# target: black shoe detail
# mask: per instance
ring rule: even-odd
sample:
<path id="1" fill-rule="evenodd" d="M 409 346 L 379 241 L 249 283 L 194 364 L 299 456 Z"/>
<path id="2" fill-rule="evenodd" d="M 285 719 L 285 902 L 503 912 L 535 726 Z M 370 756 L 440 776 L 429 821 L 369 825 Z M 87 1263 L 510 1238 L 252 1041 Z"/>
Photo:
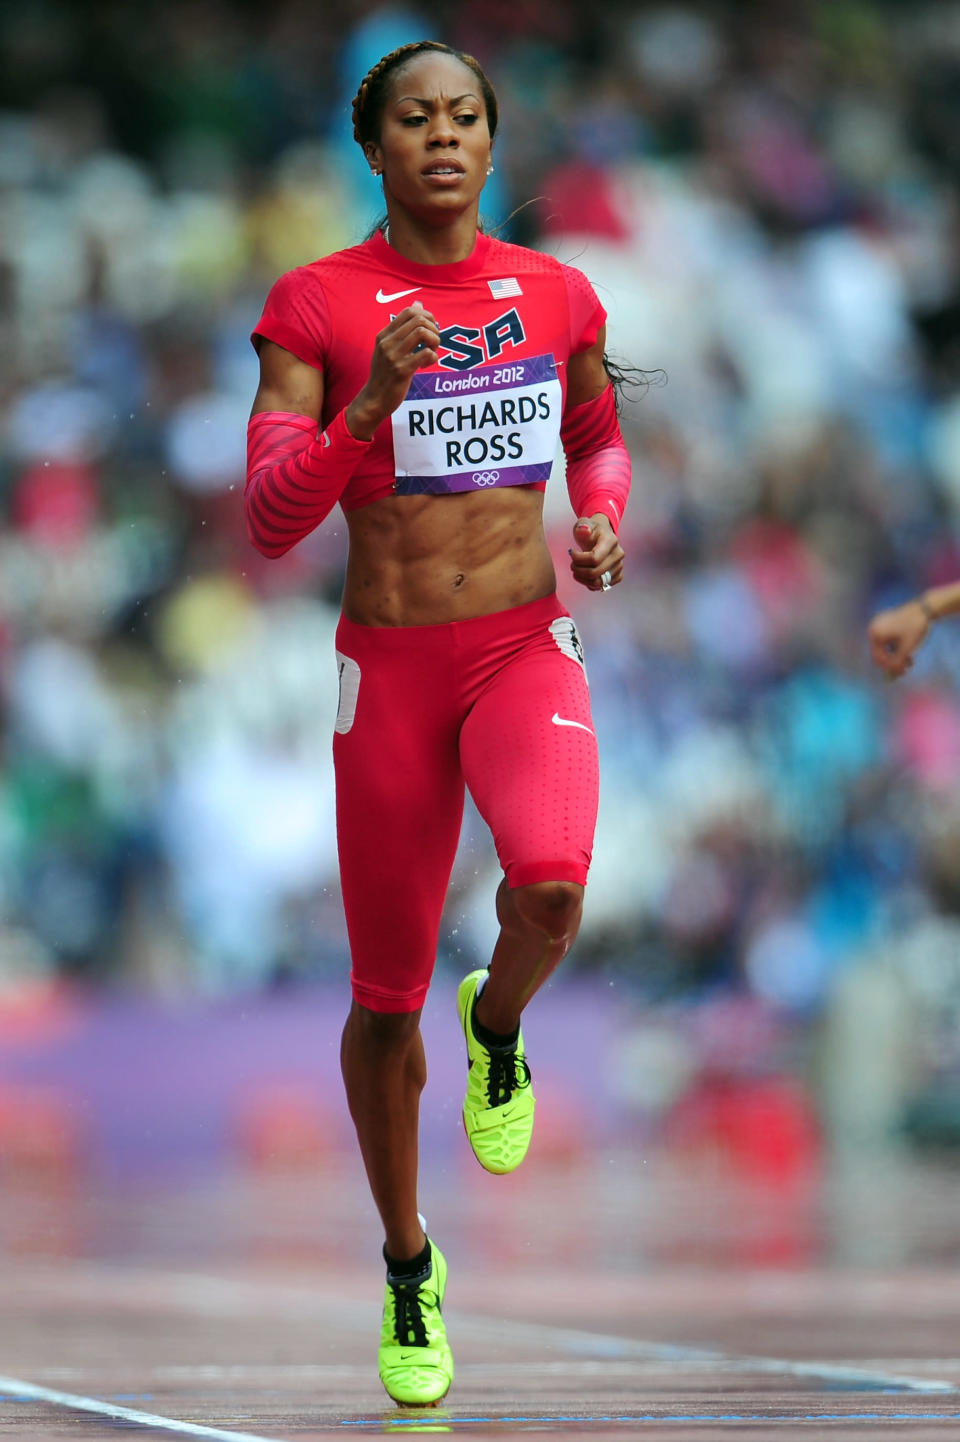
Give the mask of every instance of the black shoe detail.
<path id="1" fill-rule="evenodd" d="M 427 1239 L 421 1252 L 411 1259 L 407 1260 L 398 1260 L 391 1257 L 384 1244 L 382 1253 L 389 1275 L 396 1279 L 408 1279 L 425 1274 L 429 1275 L 429 1269 L 432 1254 L 429 1239 Z"/>
<path id="2" fill-rule="evenodd" d="M 519 1039 L 519 1025 L 509 1034 L 498 1034 L 485 1027 L 476 1017 L 476 1007 L 479 997 L 479 993 L 474 999 L 471 1011 L 471 1024 L 474 1036 L 486 1049 L 491 1050 L 495 1048 L 508 1049 L 515 1048 Z"/>
<path id="3" fill-rule="evenodd" d="M 487 1084 L 488 1105 L 493 1108 L 509 1102 L 514 1092 L 531 1085 L 531 1073 L 525 1058 L 517 1056 L 515 1047 L 488 1048 L 490 1063 Z"/>
<path id="4" fill-rule="evenodd" d="M 397 1343 L 401 1346 L 427 1347 L 428 1343 L 418 1290 L 433 1276 L 432 1261 L 423 1272 L 414 1277 L 397 1277 L 388 1272 L 387 1281 L 395 1295 L 395 1331 Z"/>

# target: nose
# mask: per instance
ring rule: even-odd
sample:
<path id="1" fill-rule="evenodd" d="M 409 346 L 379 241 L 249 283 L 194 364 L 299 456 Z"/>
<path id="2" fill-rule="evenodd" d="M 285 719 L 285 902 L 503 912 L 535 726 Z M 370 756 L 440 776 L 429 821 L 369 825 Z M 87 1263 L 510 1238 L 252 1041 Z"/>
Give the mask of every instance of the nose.
<path id="1" fill-rule="evenodd" d="M 459 138 L 450 116 L 443 111 L 435 112 L 431 125 L 428 141 L 428 145 L 432 147 L 457 147 L 459 143 Z"/>

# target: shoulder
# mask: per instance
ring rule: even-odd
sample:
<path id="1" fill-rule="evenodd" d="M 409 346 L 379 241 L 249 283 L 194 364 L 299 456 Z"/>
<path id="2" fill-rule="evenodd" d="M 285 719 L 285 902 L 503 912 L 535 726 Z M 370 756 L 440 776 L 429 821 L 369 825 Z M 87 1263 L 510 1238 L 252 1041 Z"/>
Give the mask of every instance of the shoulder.
<path id="1" fill-rule="evenodd" d="M 273 341 L 301 360 L 321 369 L 327 365 L 335 331 L 332 315 L 336 297 L 351 293 L 358 273 L 358 253 L 362 254 L 364 247 L 358 246 L 288 270 L 276 280 L 268 293 L 260 319 L 251 337 L 257 350 L 261 339 Z"/>
<path id="2" fill-rule="evenodd" d="M 304 268 L 320 279 L 335 276 L 347 271 L 355 271 L 366 270 L 376 264 L 374 253 L 374 241 L 376 237 L 371 237 L 355 245 L 332 253 L 315 261 Z"/>
<path id="3" fill-rule="evenodd" d="M 576 267 L 524 245 L 514 245 L 491 236 L 483 273 L 489 279 L 495 274 L 535 281 L 538 289 L 553 297 L 550 303 L 565 306 L 579 341 L 582 331 L 594 314 L 605 317 L 604 307 L 587 277 Z"/>
<path id="4" fill-rule="evenodd" d="M 279 287 L 293 295 L 329 288 L 346 274 L 356 274 L 369 268 L 372 262 L 370 254 L 370 242 L 366 241 L 359 244 L 333 253 L 292 269 L 281 276 L 275 283 L 275 289 Z"/>
<path id="5" fill-rule="evenodd" d="M 540 273 L 560 278 L 563 267 L 554 257 L 528 247 L 504 241 L 494 236 L 489 236 L 487 253 L 485 260 L 485 269 L 501 273 L 506 270 L 528 274 Z"/>
<path id="6" fill-rule="evenodd" d="M 501 268 L 505 265 L 530 273 L 538 272 L 554 276 L 570 284 L 592 289 L 591 284 L 581 269 L 561 261 L 552 255 L 529 247 L 503 241 L 490 236 L 486 266 Z"/>

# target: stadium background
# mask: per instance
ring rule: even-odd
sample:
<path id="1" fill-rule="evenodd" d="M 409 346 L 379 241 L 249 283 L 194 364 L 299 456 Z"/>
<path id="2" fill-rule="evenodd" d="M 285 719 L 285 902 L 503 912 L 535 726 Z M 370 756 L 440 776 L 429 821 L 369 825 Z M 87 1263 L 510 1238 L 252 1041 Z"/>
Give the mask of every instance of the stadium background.
<path id="1" fill-rule="evenodd" d="M 329 746 L 335 691 L 332 645 L 345 539 L 338 516 L 279 564 L 248 547 L 240 513 L 246 423 L 257 375 L 248 335 L 278 273 L 361 237 L 379 210 L 349 124 L 349 102 L 366 68 L 395 44 L 433 34 L 479 56 L 499 93 L 502 121 L 484 214 L 507 235 L 581 266 L 607 305 L 612 354 L 668 378 L 627 402 L 622 423 L 636 465 L 624 584 L 609 598 L 580 595 L 563 576 L 570 516 L 558 477 L 548 515 L 565 597 L 584 633 L 603 761 L 601 822 L 583 936 L 543 1003 L 538 1045 L 559 1114 L 543 1144 L 559 1155 L 595 1136 L 698 1153 L 757 1177 L 795 1177 L 845 1148 L 948 1148 L 960 1138 L 960 621 L 939 626 L 907 679 L 890 688 L 869 668 L 864 633 L 873 610 L 960 574 L 960 6 L 954 3 L 576 4 L 571 0 L 486 0 L 413 9 L 299 3 L 39 3 L 0 11 L 0 325 L 3 341 L 0 455 L 0 1157 L 4 1173 L 208 1160 L 240 1145 L 249 1157 L 320 1157 L 332 1134 L 348 1148 L 334 1060 L 348 965 L 336 881 Z M 468 814 L 438 955 L 437 996 L 488 953 L 496 861 L 476 818 Z M 451 1128 L 460 1066 L 438 1011 L 431 1046 L 441 1048 L 438 1118 Z"/>

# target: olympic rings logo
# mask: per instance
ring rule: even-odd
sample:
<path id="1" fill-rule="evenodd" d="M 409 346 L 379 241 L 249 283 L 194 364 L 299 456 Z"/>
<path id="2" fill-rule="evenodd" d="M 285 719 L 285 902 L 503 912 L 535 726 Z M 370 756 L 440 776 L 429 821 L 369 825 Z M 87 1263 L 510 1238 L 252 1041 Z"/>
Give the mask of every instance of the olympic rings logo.
<path id="1" fill-rule="evenodd" d="M 496 485 L 500 478 L 500 474 L 498 470 L 492 470 L 490 471 L 480 471 L 473 473 L 472 480 L 475 485 L 483 487 L 488 487 Z"/>

